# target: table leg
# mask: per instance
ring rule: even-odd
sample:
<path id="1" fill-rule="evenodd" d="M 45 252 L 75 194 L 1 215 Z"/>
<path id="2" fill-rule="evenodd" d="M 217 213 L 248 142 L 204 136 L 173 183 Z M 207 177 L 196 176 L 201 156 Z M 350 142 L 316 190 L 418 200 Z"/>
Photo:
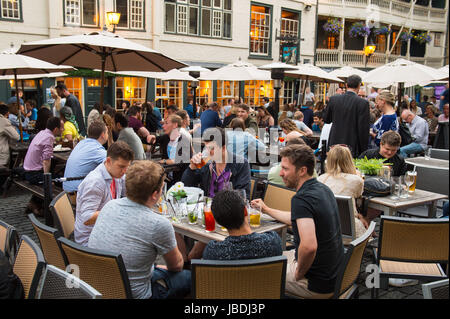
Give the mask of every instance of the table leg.
<path id="1" fill-rule="evenodd" d="M 432 202 L 428 205 L 428 218 L 436 218 L 437 201 L 434 201 Z"/>

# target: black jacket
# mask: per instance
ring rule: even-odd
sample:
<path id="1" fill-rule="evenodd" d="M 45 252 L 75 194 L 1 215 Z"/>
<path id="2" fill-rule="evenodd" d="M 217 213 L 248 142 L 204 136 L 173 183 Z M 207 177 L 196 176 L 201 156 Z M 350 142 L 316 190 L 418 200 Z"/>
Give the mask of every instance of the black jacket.
<path id="1" fill-rule="evenodd" d="M 350 146 L 353 156 L 356 157 L 363 152 L 368 149 L 369 134 L 370 126 L 370 110 L 368 101 L 365 100 L 359 97 L 353 92 L 347 92 L 343 95 L 338 95 L 332 96 L 325 111 L 324 122 L 333 124 L 330 133 L 328 141 L 328 147 L 337 144 L 344 144 Z"/>

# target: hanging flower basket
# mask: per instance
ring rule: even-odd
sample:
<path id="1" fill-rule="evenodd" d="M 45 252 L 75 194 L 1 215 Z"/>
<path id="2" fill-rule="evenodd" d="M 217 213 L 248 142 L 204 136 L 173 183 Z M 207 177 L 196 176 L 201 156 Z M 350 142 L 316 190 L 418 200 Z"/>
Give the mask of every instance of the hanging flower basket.
<path id="1" fill-rule="evenodd" d="M 375 35 L 385 35 L 389 34 L 391 30 L 388 27 L 384 26 L 383 27 L 375 29 L 374 32 Z"/>
<path id="2" fill-rule="evenodd" d="M 409 32 L 405 32 L 405 31 L 401 33 L 399 37 L 400 41 L 405 42 L 406 42 L 413 38 L 413 35 Z"/>
<path id="3" fill-rule="evenodd" d="M 422 32 L 414 36 L 414 40 L 415 40 L 421 44 L 428 43 L 432 42 L 431 41 L 431 37 L 425 32 Z"/>
<path id="4" fill-rule="evenodd" d="M 328 19 L 327 23 L 324 24 L 323 28 L 326 32 L 338 35 L 343 28 L 343 25 L 340 19 L 334 18 L 336 19 Z"/>
<path id="5" fill-rule="evenodd" d="M 371 32 L 369 27 L 364 24 L 366 23 L 360 22 L 356 22 L 352 24 L 349 31 L 349 35 L 353 38 L 358 37 L 365 37 L 370 35 L 370 31 Z"/>

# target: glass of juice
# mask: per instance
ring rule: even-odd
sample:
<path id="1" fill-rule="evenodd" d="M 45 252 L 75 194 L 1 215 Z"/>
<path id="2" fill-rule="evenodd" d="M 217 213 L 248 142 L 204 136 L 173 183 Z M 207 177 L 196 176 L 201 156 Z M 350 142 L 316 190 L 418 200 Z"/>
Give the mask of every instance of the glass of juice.
<path id="1" fill-rule="evenodd" d="M 211 200 L 207 199 L 207 200 L 204 207 L 204 218 L 205 230 L 208 232 L 213 232 L 215 229 L 215 222 L 214 217 L 212 213 L 211 206 Z"/>
<path id="2" fill-rule="evenodd" d="M 210 155 L 209 152 L 209 150 L 205 148 L 202 153 L 201 156 L 201 160 L 200 162 L 196 164 L 197 169 L 200 169 L 208 163 Z"/>

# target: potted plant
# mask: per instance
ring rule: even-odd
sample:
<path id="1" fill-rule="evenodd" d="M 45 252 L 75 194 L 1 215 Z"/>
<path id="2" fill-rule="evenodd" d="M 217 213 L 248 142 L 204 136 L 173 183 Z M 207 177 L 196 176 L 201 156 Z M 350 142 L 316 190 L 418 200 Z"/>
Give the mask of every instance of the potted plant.
<path id="1" fill-rule="evenodd" d="M 323 28 L 326 32 L 331 33 L 336 35 L 340 33 L 341 30 L 342 32 L 343 26 L 343 25 L 340 19 L 336 18 L 329 18 L 325 24 L 324 24 Z"/>
<path id="2" fill-rule="evenodd" d="M 428 43 L 432 42 L 431 41 L 431 37 L 426 33 L 428 32 L 423 32 L 416 34 L 414 37 L 415 40 L 421 44 Z"/>
<path id="3" fill-rule="evenodd" d="M 354 162 L 357 169 L 363 174 L 367 176 L 374 176 L 379 175 L 381 169 L 386 165 L 391 165 L 383 163 L 388 159 L 377 159 L 375 158 L 369 159 L 366 157 L 362 158 L 364 159 L 354 159 Z"/>
<path id="4" fill-rule="evenodd" d="M 382 26 L 384 27 L 377 28 L 374 30 L 374 34 L 377 35 L 385 35 L 389 34 L 391 30 L 386 26 Z"/>
<path id="5" fill-rule="evenodd" d="M 356 22 L 352 24 L 349 31 L 349 35 L 354 38 L 359 36 L 360 37 L 365 37 L 370 35 L 370 31 L 371 32 L 369 27 L 364 24 L 366 23 L 360 22 Z"/>
<path id="6" fill-rule="evenodd" d="M 413 36 L 410 32 L 404 31 L 399 35 L 399 37 L 400 41 L 405 42 L 406 42 L 413 38 Z"/>

